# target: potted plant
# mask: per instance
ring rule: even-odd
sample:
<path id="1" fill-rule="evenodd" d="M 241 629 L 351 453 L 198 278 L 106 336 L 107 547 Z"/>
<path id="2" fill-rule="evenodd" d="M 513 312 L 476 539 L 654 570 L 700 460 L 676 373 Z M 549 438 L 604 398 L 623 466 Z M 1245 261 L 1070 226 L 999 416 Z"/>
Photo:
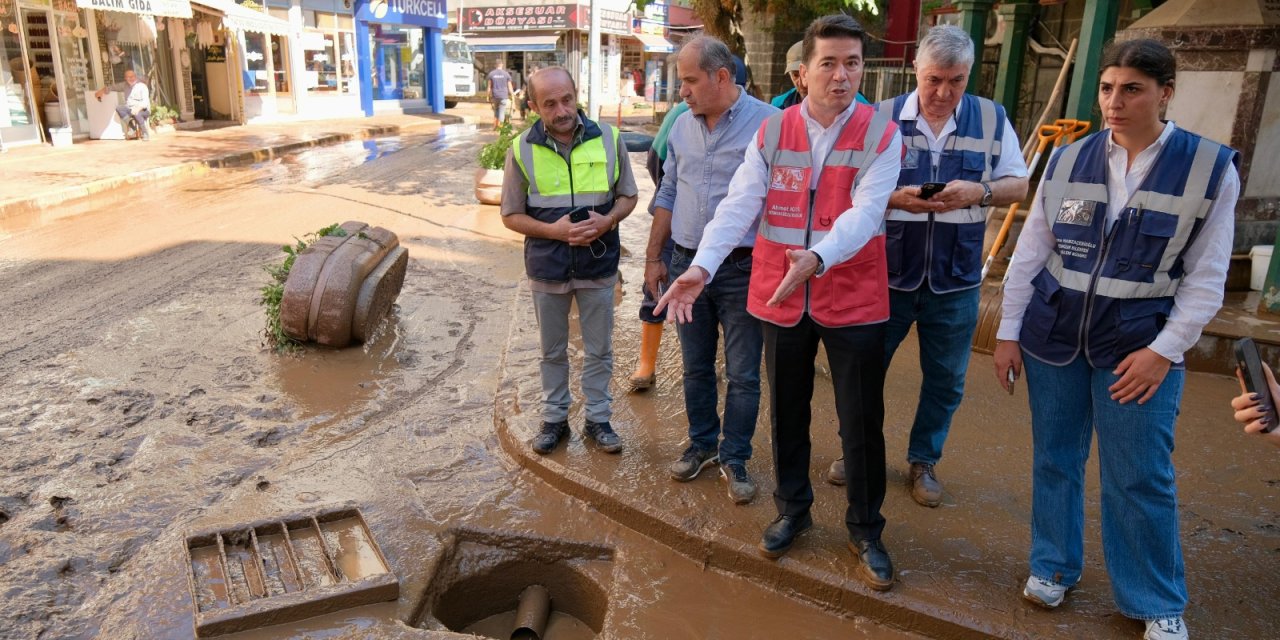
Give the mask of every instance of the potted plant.
<path id="1" fill-rule="evenodd" d="M 475 196 L 482 204 L 500 204 L 506 154 L 517 134 L 509 122 L 501 125 L 497 130 L 498 135 L 495 140 L 481 147 L 477 159 L 480 166 L 475 175 Z"/>
<path id="2" fill-rule="evenodd" d="M 152 106 L 149 121 L 149 126 L 154 133 L 168 133 L 175 131 L 174 124 L 178 119 L 178 114 L 175 109 L 166 105 L 157 104 Z"/>

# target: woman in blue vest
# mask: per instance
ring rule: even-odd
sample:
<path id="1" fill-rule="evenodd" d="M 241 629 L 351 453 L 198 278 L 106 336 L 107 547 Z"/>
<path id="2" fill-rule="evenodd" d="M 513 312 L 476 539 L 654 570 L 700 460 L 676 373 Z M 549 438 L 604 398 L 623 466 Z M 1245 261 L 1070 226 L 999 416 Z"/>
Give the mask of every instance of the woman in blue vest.
<path id="1" fill-rule="evenodd" d="M 1050 162 L 1008 269 L 994 370 L 1007 391 L 1026 366 L 1034 451 L 1030 575 L 1022 595 L 1040 607 L 1055 608 L 1080 578 L 1083 567 L 1084 469 L 1094 431 L 1098 439 L 1103 550 L 1115 601 L 1122 615 L 1145 622 L 1144 639 L 1187 638 L 1182 616 L 1187 602 L 1172 457 L 1175 423 L 1184 383 L 1184 356 L 1221 305 L 1233 239 L 1234 207 L 1240 189 L 1237 152 L 1160 119 L 1174 93 L 1175 59 L 1167 48 L 1153 39 L 1115 43 L 1104 53 L 1098 100 L 1107 128 L 1057 152 Z"/>

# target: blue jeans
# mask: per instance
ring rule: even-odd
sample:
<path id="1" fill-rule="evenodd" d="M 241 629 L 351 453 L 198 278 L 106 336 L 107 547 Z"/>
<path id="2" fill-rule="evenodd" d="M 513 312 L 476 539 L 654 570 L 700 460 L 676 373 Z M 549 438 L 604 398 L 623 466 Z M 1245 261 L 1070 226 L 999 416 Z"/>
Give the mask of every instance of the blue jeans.
<path id="1" fill-rule="evenodd" d="M 127 122 L 131 117 L 136 123 L 139 136 L 148 136 L 147 121 L 149 117 L 150 113 L 148 109 L 142 109 L 138 114 L 133 114 L 128 107 L 122 105 L 115 108 L 116 113 L 121 120 L 122 127 L 127 131 Z"/>
<path id="2" fill-rule="evenodd" d="M 962 399 L 973 334 L 976 328 L 980 301 L 980 288 L 940 294 L 932 292 L 927 283 L 912 291 L 890 290 L 891 316 L 886 327 L 886 353 L 885 366 L 887 370 L 897 348 L 908 333 L 913 322 L 917 328 L 922 383 L 914 420 L 911 429 L 907 457 L 909 463 L 938 464 L 954 414 Z"/>
<path id="3" fill-rule="evenodd" d="M 1141 406 L 1135 400 L 1123 405 L 1110 399 L 1108 387 L 1119 378 L 1108 369 L 1095 369 L 1082 356 L 1065 366 L 1048 365 L 1023 352 L 1032 418 L 1033 449 L 1033 498 L 1030 573 L 1037 577 L 1070 586 L 1079 581 L 1083 567 L 1084 473 L 1094 429 L 1097 433 L 1101 482 L 1101 527 L 1103 550 L 1117 608 L 1125 616 L 1146 621 L 1183 615 L 1187 600 L 1180 542 L 1174 466 L 1172 460 L 1175 424 L 1186 372 L 1171 369 L 1154 397 Z"/>
<path id="4" fill-rule="evenodd" d="M 693 305 L 691 323 L 677 325 L 683 363 L 683 388 L 691 444 L 706 452 L 718 450 L 722 464 L 732 461 L 745 462 L 750 459 L 760 400 L 760 369 L 763 343 L 761 323 L 747 312 L 747 293 L 751 270 L 751 257 L 736 261 L 726 260 Z M 720 327 L 724 330 L 725 369 L 727 381 L 723 425 L 723 441 L 718 443 L 722 432 L 720 418 L 717 413 L 718 399 L 716 361 Z M 678 250 L 672 255 L 670 275 L 673 280 L 689 269 L 692 258 Z"/>

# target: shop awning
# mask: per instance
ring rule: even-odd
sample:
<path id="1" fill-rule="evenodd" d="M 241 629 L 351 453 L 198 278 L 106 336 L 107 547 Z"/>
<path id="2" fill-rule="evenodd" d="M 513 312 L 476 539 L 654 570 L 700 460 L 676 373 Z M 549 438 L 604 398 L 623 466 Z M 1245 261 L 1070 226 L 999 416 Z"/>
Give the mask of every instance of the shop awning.
<path id="1" fill-rule="evenodd" d="M 534 51 L 553 51 L 557 49 L 558 33 L 548 35 L 524 35 L 500 37 L 481 37 L 467 36 L 466 40 L 470 49 L 474 52 Z"/>
<path id="2" fill-rule="evenodd" d="M 129 13 L 144 15 L 181 18 L 188 18 L 192 17 L 191 5 L 189 0 L 75 0 L 78 8 Z"/>
<path id="3" fill-rule="evenodd" d="M 670 53 L 675 51 L 675 45 L 662 36 L 649 34 L 638 33 L 628 34 L 643 43 L 643 48 L 645 52 L 658 53 Z"/>
<path id="4" fill-rule="evenodd" d="M 267 34 L 289 36 L 292 31 L 292 25 L 288 22 L 261 12 L 253 10 L 237 4 L 232 0 L 191 0 L 193 3 L 212 10 L 216 14 L 221 15 L 224 26 L 232 30 L 256 32 Z"/>

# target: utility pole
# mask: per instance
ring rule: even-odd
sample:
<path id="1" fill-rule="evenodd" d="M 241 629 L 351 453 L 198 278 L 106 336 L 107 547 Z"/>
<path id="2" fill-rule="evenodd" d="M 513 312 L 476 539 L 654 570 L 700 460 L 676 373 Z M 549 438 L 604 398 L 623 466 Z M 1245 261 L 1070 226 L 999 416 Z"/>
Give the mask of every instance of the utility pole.
<path id="1" fill-rule="evenodd" d="M 587 56 L 589 64 L 588 87 L 588 117 L 593 120 L 599 120 L 600 109 L 599 94 L 601 78 L 601 73 L 599 56 L 600 48 L 600 14 L 597 4 L 597 0 L 590 0 L 589 11 L 590 10 L 588 48 Z"/>

